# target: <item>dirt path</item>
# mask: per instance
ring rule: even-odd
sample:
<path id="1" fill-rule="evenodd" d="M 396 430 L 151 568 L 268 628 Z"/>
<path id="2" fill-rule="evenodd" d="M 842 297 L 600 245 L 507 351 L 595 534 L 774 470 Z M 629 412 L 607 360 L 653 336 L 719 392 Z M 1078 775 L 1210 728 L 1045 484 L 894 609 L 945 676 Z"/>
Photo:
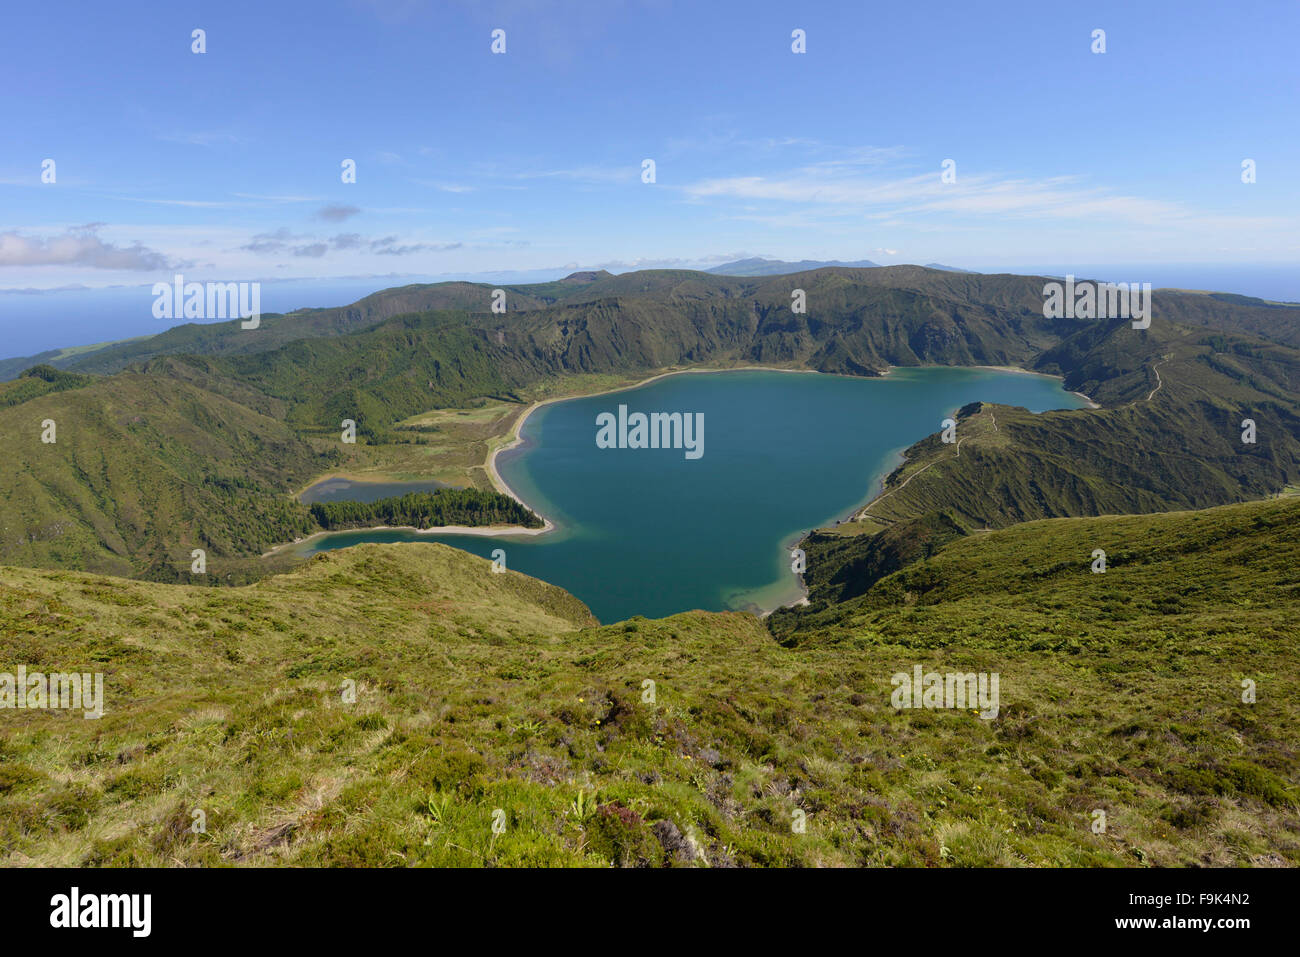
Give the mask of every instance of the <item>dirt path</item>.
<path id="1" fill-rule="evenodd" d="M 870 514 L 869 509 L 878 504 L 890 495 L 902 490 L 914 478 L 936 463 L 931 462 L 914 472 L 895 488 L 887 491 L 862 508 L 854 520 L 859 521 L 869 517 L 874 520 L 893 524 L 895 520 L 878 517 Z M 964 435 L 956 444 L 954 457 L 960 457 L 960 445 L 965 439 Z M 989 412 L 994 430 L 997 431 L 995 415 L 990 408 Z"/>
<path id="2" fill-rule="evenodd" d="M 919 469 L 902 482 L 899 486 L 886 492 L 865 507 L 859 516 L 859 521 L 863 517 L 868 515 L 867 510 L 879 503 L 889 496 L 902 489 L 914 478 L 936 463 L 932 462 Z M 889 519 L 878 518 L 875 516 L 869 516 L 878 521 L 883 521 L 892 523 L 895 520 Z"/>
<path id="3" fill-rule="evenodd" d="M 1151 401 L 1155 394 L 1161 389 L 1163 382 L 1158 370 L 1158 366 L 1163 362 L 1167 362 L 1172 358 L 1172 354 L 1162 357 L 1161 361 L 1154 364 L 1152 369 L 1157 380 L 1157 386 L 1148 394 L 1147 401 Z"/>

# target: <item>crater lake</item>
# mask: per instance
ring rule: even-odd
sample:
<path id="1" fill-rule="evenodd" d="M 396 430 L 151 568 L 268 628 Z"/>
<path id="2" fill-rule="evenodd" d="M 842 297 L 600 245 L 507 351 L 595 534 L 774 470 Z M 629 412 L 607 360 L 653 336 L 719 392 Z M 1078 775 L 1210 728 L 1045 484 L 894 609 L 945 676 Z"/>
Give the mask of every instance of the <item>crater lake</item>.
<path id="1" fill-rule="evenodd" d="M 1088 400 L 1064 390 L 1059 379 L 1011 371 L 961 367 L 894 368 L 887 377 L 867 378 L 756 369 L 675 374 L 624 390 L 548 403 L 534 410 L 520 429 L 521 444 L 497 454 L 497 471 L 515 493 L 557 528 L 539 536 L 428 534 L 407 530 L 349 531 L 321 534 L 294 546 L 306 555 L 368 542 L 441 542 L 487 557 L 502 548 L 507 567 L 558 585 L 582 599 L 605 624 L 634 616 L 660 617 L 691 609 L 767 611 L 799 599 L 802 593 L 791 567 L 790 549 L 805 531 L 843 519 L 878 494 L 882 480 L 900 463 L 903 449 L 941 428 L 941 421 L 969 402 L 987 401 L 1040 411 L 1084 407 Z M 690 459 L 678 448 L 602 448 L 597 445 L 598 415 L 617 412 L 624 404 L 628 414 L 674 413 L 703 417 L 703 455 Z"/>

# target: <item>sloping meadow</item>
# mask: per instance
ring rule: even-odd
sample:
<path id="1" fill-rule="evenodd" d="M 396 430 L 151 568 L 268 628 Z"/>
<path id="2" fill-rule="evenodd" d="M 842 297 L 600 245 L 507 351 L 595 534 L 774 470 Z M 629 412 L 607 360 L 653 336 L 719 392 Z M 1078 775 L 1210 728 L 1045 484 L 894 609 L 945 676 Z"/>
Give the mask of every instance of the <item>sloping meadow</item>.
<path id="1" fill-rule="evenodd" d="M 36 710 L 6 712 L 0 744 L 0 850 L 9 864 L 203 864 L 696 866 L 833 865 L 1262 865 L 1298 863 L 1295 628 L 1300 505 L 1285 500 L 1170 516 L 1056 521 L 968 538 L 893 576 L 793 647 L 780 647 L 751 615 L 694 613 L 594 627 L 584 606 L 560 590 L 446 547 L 361 546 L 243 589 L 212 590 L 6 568 L 3 573 L 3 660 L 46 670 L 103 670 L 107 701 L 103 718 Z M 898 676 L 923 671 L 998 675 L 996 718 L 971 708 L 895 708 Z M 1089 552 L 1101 543 L 1113 559 L 1104 575 L 1089 571 Z"/>

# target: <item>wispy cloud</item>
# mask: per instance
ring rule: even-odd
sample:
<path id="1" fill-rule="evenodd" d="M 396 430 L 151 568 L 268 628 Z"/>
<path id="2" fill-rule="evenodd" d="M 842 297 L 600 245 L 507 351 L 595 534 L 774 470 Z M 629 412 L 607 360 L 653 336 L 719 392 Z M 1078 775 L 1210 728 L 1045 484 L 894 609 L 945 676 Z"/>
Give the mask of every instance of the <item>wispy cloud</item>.
<path id="1" fill-rule="evenodd" d="M 637 182 L 641 175 L 641 165 L 638 161 L 624 166 L 604 166 L 588 165 L 566 168 L 516 172 L 513 178 L 520 179 L 559 179 L 591 184 L 620 184 Z"/>
<path id="2" fill-rule="evenodd" d="M 188 132 L 175 132 L 158 134 L 157 138 L 162 141 L 194 146 L 209 147 L 222 144 L 239 144 L 245 142 L 243 138 L 227 131 L 192 131 Z"/>
<path id="3" fill-rule="evenodd" d="M 193 208 L 234 208 L 252 204 L 217 200 L 198 200 L 153 198 L 116 195 L 109 198 L 125 201 L 157 205 Z"/>
<path id="4" fill-rule="evenodd" d="M 183 265 L 137 242 L 125 247 L 101 240 L 98 235 L 103 223 L 92 223 L 70 229 L 60 235 L 45 237 L 24 236 L 16 231 L 0 233 L 0 267 L 31 266 L 79 266 L 97 269 L 146 271 L 178 267 Z"/>
<path id="5" fill-rule="evenodd" d="M 879 158 L 869 154 L 822 161 L 780 174 L 704 178 L 682 188 L 685 195 L 693 201 L 734 200 L 747 204 L 736 211 L 736 218 L 773 222 L 773 210 L 786 209 L 775 218 L 789 225 L 808 225 L 827 218 L 865 218 L 893 228 L 904 224 L 908 217 L 944 214 L 955 218 L 954 227 L 963 219 L 1006 218 L 1119 221 L 1150 226 L 1194 224 L 1208 228 L 1229 225 L 1248 228 L 1277 224 L 1268 218 L 1220 217 L 1177 203 L 1120 193 L 1103 187 L 1086 186 L 1072 175 L 1035 179 L 959 172 L 957 182 L 943 183 L 938 167 L 927 173 L 890 177 L 862 170 L 863 163 L 875 165 Z"/>
<path id="6" fill-rule="evenodd" d="M 408 244 L 399 244 L 397 237 L 389 237 L 372 241 L 369 248 L 371 252 L 381 255 L 403 256 L 421 252 L 442 252 L 461 248 L 463 244 L 459 242 L 449 243 L 428 243 L 420 242 Z"/>
<path id="7" fill-rule="evenodd" d="M 460 194 L 476 191 L 480 187 L 464 183 L 449 182 L 445 180 L 439 180 L 413 177 L 409 180 L 416 185 L 445 192 Z"/>
<path id="8" fill-rule="evenodd" d="M 323 207 L 315 214 L 317 218 L 330 222 L 340 222 L 361 213 L 360 207 L 349 205 L 331 204 Z"/>
<path id="9" fill-rule="evenodd" d="M 330 253 L 344 251 L 365 251 L 375 255 L 404 256 L 424 252 L 440 252 L 462 248 L 462 242 L 426 242 L 422 241 L 402 242 L 396 235 L 377 238 L 365 237 L 357 233 L 345 233 L 326 238 L 295 234 L 284 227 L 271 232 L 258 234 L 239 249 L 261 255 L 289 255 L 302 258 L 321 258 Z"/>
<path id="10" fill-rule="evenodd" d="M 323 198 L 318 196 L 253 194 L 241 192 L 234 192 L 233 195 L 239 198 L 263 201 L 280 204 L 319 202 Z"/>
<path id="11" fill-rule="evenodd" d="M 234 199 L 207 200 L 166 198 L 143 195 L 131 195 L 119 193 L 91 193 L 96 195 L 119 201 L 175 207 L 224 209 L 243 208 L 265 208 L 279 205 L 300 203 L 319 202 L 321 197 L 312 196 L 268 195 L 235 192 L 230 194 Z"/>

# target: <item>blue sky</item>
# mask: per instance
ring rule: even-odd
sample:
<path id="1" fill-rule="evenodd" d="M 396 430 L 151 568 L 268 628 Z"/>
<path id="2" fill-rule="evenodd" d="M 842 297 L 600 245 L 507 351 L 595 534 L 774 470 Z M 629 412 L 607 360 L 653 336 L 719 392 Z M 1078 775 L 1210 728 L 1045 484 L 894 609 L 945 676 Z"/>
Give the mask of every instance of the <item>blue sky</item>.
<path id="1" fill-rule="evenodd" d="M 587 267 L 700 266 L 743 256 L 946 263 L 973 268 L 1079 263 L 1300 263 L 1300 72 L 1294 47 L 1300 26 L 1298 2 L 955 3 L 593 2 L 188 2 L 113 4 L 97 2 L 9 5 L 1 38 L 0 289 L 149 283 L 183 269 L 188 278 L 222 280 L 452 274 Z M 807 54 L 791 53 L 791 30 L 806 30 Z M 191 53 L 191 30 L 206 30 L 207 53 Z M 341 183 L 340 162 L 357 161 L 357 183 Z M 1256 160 L 1258 182 L 1241 183 L 1241 162 Z M 490 52 L 494 28 L 506 30 L 506 54 Z M 55 159 L 57 182 L 41 184 L 41 162 Z M 1107 53 L 1091 53 L 1093 29 L 1105 29 Z M 655 159 L 657 183 L 640 181 L 644 158 Z M 957 182 L 940 182 L 943 160 L 956 161 Z"/>

